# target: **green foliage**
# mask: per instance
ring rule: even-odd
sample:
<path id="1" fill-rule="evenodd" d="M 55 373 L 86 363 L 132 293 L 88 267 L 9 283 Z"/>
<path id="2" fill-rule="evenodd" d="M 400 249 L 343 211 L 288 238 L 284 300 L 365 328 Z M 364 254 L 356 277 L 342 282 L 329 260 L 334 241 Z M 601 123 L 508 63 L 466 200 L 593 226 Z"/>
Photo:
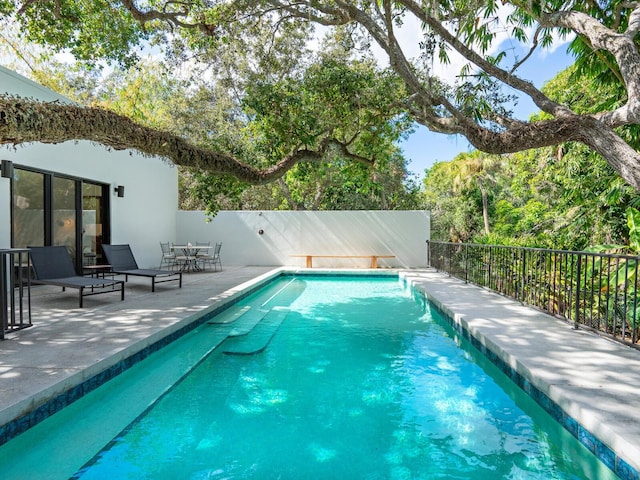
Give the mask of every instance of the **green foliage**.
<path id="1" fill-rule="evenodd" d="M 425 176 L 422 195 L 424 208 L 431 212 L 431 235 L 433 240 L 450 241 L 470 241 L 474 234 L 482 229 L 482 219 L 477 200 L 470 195 L 458 193 L 454 187 L 454 181 L 456 169 L 451 166 L 451 162 L 438 162 L 427 171 Z"/>
<path id="2" fill-rule="evenodd" d="M 598 251 L 622 251 L 620 246 L 629 245 L 632 251 L 638 252 L 634 234 L 638 218 L 628 213 L 640 205 L 640 195 L 617 175 L 603 158 L 582 145 L 569 143 L 559 147 L 538 149 L 513 154 L 503 157 L 503 164 L 492 176 L 489 213 L 492 228 L 490 236 L 482 233 L 480 211 L 469 208 L 465 210 L 473 216 L 465 221 L 470 229 L 461 237 L 459 227 L 437 232 L 440 238 L 454 240 L 461 239 L 475 242 L 575 250 L 581 250 L 591 246 L 600 246 Z M 591 113 L 608 109 L 624 102 L 623 91 L 615 84 L 599 84 L 599 80 L 578 73 L 578 68 L 570 67 L 545 85 L 544 92 L 550 97 L 567 105 L 578 113 Z M 467 189 L 455 189 L 460 180 L 460 169 L 453 166 L 461 160 L 455 159 L 449 168 L 440 167 L 440 171 L 449 173 L 438 183 L 448 185 L 449 192 L 439 200 L 428 201 L 434 217 L 433 224 L 437 226 L 443 223 L 453 225 L 450 212 L 477 201 L 476 183 L 470 170 L 466 175 Z M 637 149 L 640 145 L 640 136 L 634 128 L 627 128 L 620 133 Z M 425 189 L 433 188 L 431 170 L 425 181 Z M 450 211 L 443 211 L 446 204 Z"/>
<path id="3" fill-rule="evenodd" d="M 629 207 L 627 210 L 627 222 L 629 229 L 629 247 L 632 252 L 636 254 L 640 254 L 640 213 L 636 208 Z"/>
<path id="4" fill-rule="evenodd" d="M 578 35 L 571 42 L 569 50 L 576 57 L 575 70 L 575 76 L 590 79 L 606 91 L 618 91 L 616 97 L 619 102 L 626 96 L 624 86 L 617 63 L 610 53 L 594 48 L 587 39 L 582 36 Z M 624 12 L 625 2 L 618 0 L 603 2 L 575 2 L 572 8 L 586 13 L 595 18 L 606 27 L 615 29 L 619 32 L 625 31 L 628 27 L 630 18 L 628 12 Z M 636 45 L 640 45 L 640 38 L 637 34 L 635 39 Z M 624 11 L 622 15 L 617 14 Z"/>
<path id="5" fill-rule="evenodd" d="M 206 215 L 213 218 L 219 210 L 227 208 L 235 202 L 239 201 L 243 192 L 247 186 L 232 176 L 224 175 L 210 175 L 202 172 L 201 171 L 182 171 L 179 180 L 180 202 L 180 207 L 187 210 L 196 209 L 200 209 L 204 210 Z"/>
<path id="6" fill-rule="evenodd" d="M 386 142 L 396 140 L 409 126 L 408 120 L 392 121 L 401 111 L 394 104 L 403 92 L 397 78 L 389 72 L 379 71 L 369 62 L 346 62 L 331 58 L 321 58 L 299 77 L 290 77 L 275 82 L 258 78 L 249 86 L 242 103 L 244 109 L 252 119 L 257 132 L 268 132 L 268 142 L 275 156 L 289 151 L 294 147 L 314 147 L 329 134 L 347 143 L 354 143 L 362 137 L 366 137 L 360 144 L 368 146 L 373 153 Z"/>
<path id="7" fill-rule="evenodd" d="M 141 49 L 153 48 L 179 78 L 192 82 L 204 78 L 215 79 L 240 106 L 243 102 L 257 137 L 258 165 L 267 165 L 296 148 L 317 145 L 328 135 L 335 135 L 356 147 L 376 151 L 385 144 L 379 128 L 393 128 L 391 119 L 408 113 L 434 130 L 452 133 L 465 132 L 476 145 L 482 145 L 482 133 L 513 131 L 512 141 L 493 143 L 495 149 L 509 152 L 539 142 L 534 129 L 519 124 L 514 131 L 504 117 L 509 117 L 516 97 L 504 92 L 525 91 L 511 74 L 518 61 L 511 50 L 515 42 L 530 46 L 549 46 L 555 38 L 571 33 L 567 28 L 538 28 L 542 24 L 564 24 L 560 16 L 548 15 L 561 11 L 580 11 L 620 33 L 632 22 L 634 5 L 617 0 L 606 2 L 497 2 L 493 0 L 446 0 L 420 3 L 418 8 L 411 2 L 388 2 L 383 5 L 367 2 L 300 1 L 296 2 L 230 0 L 225 2 L 148 0 L 143 2 L 107 0 L 45 0 L 24 2 L 0 0 L 0 13 L 6 21 L 19 22 L 29 40 L 69 54 L 98 68 L 102 61 L 130 66 L 135 64 Z M 576 78 L 599 82 L 607 90 L 600 100 L 593 92 L 585 97 L 597 99 L 585 109 L 610 109 L 626 101 L 624 83 L 612 56 L 587 43 L 588 27 L 581 36 L 576 34 L 571 47 L 578 57 Z M 420 21 L 420 31 L 415 34 L 421 53 L 414 59 L 394 44 L 394 28 L 408 25 L 408 19 Z M 371 41 L 376 41 L 389 56 L 390 71 L 375 71 L 375 81 L 367 77 L 371 72 L 352 61 L 348 69 L 339 68 L 346 60 L 372 58 Z M 434 77 L 434 62 L 450 63 L 449 54 L 455 49 L 466 58 L 461 74 L 452 83 Z M 329 31 L 330 42 L 322 43 L 323 58 L 317 62 L 308 47 L 316 24 Z M 632 143 L 640 132 L 637 125 L 618 129 L 623 139 Z M 134 120 L 148 118 L 146 111 L 131 111 Z M 497 45 L 507 31 L 511 40 Z M 580 80 L 567 90 L 585 87 Z M 572 106 L 561 95 L 549 95 Z M 373 142 L 362 141 L 368 131 Z"/>
<path id="8" fill-rule="evenodd" d="M 21 23 L 22 29 L 28 40 L 41 45 L 47 45 L 59 50 L 68 50 L 76 59 L 96 61 L 100 59 L 112 60 L 130 66 L 138 59 L 134 49 L 150 36 L 119 2 L 104 0 L 45 0 L 36 2 L 29 2 L 20 15 L 16 15 L 15 19 Z M 4 12 L 8 2 L 4 2 Z"/>
<path id="9" fill-rule="evenodd" d="M 502 168 L 495 173 L 490 196 L 492 203 L 489 209 L 492 231 L 488 237 L 482 231 L 477 189 L 455 189 L 457 180 L 453 168 L 439 168 L 440 172 L 447 172 L 439 179 L 441 195 L 427 203 L 432 212 L 434 225 L 452 225 L 438 234 L 440 239 L 472 241 L 476 242 L 579 250 L 591 245 L 626 244 L 629 237 L 626 212 L 629 206 L 638 203 L 638 194 L 611 172 L 602 159 L 572 146 L 567 146 L 567 151 L 559 162 L 552 149 L 542 149 L 505 156 Z M 464 221 L 466 236 L 462 236 L 452 214 L 463 210 L 471 216 Z M 433 197 L 434 181 L 433 173 L 431 169 L 425 180 L 425 198 Z"/>
<path id="10" fill-rule="evenodd" d="M 351 153 L 374 160 L 372 167 L 334 153 L 317 163 L 300 163 L 288 172 L 281 184 L 283 199 L 278 208 L 305 209 L 375 209 L 404 208 L 417 205 L 416 187 L 407 182 L 406 161 L 399 153 L 395 143 L 410 127 L 412 123 L 398 110 L 397 101 L 404 94 L 401 85 L 392 73 L 377 69 L 372 62 L 347 60 L 338 54 L 325 54 L 301 74 L 274 81 L 259 78 L 249 86 L 242 105 L 250 120 L 247 126 L 256 140 L 255 146 L 264 162 L 272 162 L 299 148 L 314 149 L 329 136 L 349 145 Z"/>

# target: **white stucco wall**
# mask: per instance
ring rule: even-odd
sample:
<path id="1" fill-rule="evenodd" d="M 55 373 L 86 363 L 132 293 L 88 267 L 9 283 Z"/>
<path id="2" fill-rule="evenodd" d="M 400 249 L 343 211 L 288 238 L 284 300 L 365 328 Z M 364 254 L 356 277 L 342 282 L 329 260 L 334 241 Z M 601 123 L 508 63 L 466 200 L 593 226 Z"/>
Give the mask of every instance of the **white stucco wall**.
<path id="1" fill-rule="evenodd" d="M 0 147 L 0 159 L 11 160 L 16 165 L 23 165 L 66 175 L 79 177 L 111 185 L 111 215 L 112 243 L 130 243 L 140 267 L 158 266 L 160 257 L 159 240 L 171 241 L 175 238 L 176 226 L 176 210 L 178 194 L 177 169 L 157 158 L 148 158 L 132 151 L 116 151 L 84 141 L 53 145 L 37 144 L 21 145 L 17 147 L 5 146 Z M 22 96 L 50 100 L 64 100 L 61 96 L 0 66 L 0 85 L 3 91 Z M 10 183 L 7 178 L 0 178 L 0 248 L 9 247 L 11 226 L 9 217 Z M 117 185 L 125 185 L 125 198 L 119 198 L 112 192 Z"/>
<path id="2" fill-rule="evenodd" d="M 396 259 L 379 259 L 379 267 L 424 267 L 426 263 L 426 242 L 430 237 L 430 217 L 427 211 L 290 211 L 222 211 L 208 224 L 203 212 L 179 211 L 177 215 L 177 242 L 210 241 L 212 245 L 218 242 L 223 242 L 221 254 L 223 265 L 278 265 L 305 266 L 305 258 L 291 258 L 289 254 L 318 254 L 395 255 Z M 320 259 L 314 259 L 314 267 L 364 267 L 370 265 L 367 259 Z"/>

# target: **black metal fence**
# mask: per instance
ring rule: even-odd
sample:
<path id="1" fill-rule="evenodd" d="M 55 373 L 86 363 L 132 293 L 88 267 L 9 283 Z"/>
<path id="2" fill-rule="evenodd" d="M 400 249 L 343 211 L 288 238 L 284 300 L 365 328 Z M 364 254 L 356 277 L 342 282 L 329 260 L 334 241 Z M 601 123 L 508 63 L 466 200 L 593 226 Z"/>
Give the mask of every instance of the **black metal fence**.
<path id="1" fill-rule="evenodd" d="M 583 327 L 598 331 L 626 344 L 640 348 L 640 302 L 638 296 L 639 269 L 640 257 L 624 255 L 487 245 L 440 242 L 427 242 L 429 266 L 466 281 L 495 291 L 574 323 L 576 328 Z"/>

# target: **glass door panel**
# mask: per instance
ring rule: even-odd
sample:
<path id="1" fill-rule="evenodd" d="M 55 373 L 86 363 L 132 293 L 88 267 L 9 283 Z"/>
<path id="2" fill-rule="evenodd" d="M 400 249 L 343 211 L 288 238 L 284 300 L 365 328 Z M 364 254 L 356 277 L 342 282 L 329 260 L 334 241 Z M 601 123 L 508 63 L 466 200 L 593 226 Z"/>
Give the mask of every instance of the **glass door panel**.
<path id="1" fill-rule="evenodd" d="M 105 264 L 102 260 L 102 251 L 101 247 L 103 236 L 104 203 L 103 198 L 103 186 L 87 182 L 84 182 L 82 188 L 82 219 L 83 223 L 82 230 L 82 241 L 83 265 Z"/>
<path id="2" fill-rule="evenodd" d="M 13 193 L 12 225 L 13 229 L 13 246 L 17 248 L 24 248 L 30 246 L 45 246 L 45 189 L 44 174 L 21 169 L 15 169 L 16 175 L 12 185 Z"/>
<path id="3" fill-rule="evenodd" d="M 53 202 L 52 229 L 53 245 L 61 245 L 66 246 L 75 264 L 76 254 L 76 181 L 69 179 L 58 177 L 53 177 Z"/>

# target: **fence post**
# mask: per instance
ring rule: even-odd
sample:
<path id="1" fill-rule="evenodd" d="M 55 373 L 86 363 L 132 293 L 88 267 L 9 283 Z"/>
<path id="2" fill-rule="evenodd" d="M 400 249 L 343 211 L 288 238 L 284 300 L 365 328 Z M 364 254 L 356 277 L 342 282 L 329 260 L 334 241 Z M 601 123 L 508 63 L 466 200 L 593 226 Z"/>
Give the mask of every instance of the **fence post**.
<path id="1" fill-rule="evenodd" d="M 522 265 L 521 272 L 521 300 L 524 304 L 525 302 L 525 295 L 526 273 L 526 249 L 522 249 L 522 254 L 521 261 Z"/>
<path id="2" fill-rule="evenodd" d="M 469 245 L 465 243 L 464 245 L 465 247 L 465 268 L 464 266 L 465 274 L 465 283 L 468 283 L 468 273 L 469 267 L 468 263 L 469 249 Z"/>
<path id="3" fill-rule="evenodd" d="M 4 339 L 5 333 L 8 327 L 9 309 L 8 299 L 9 283 L 8 277 L 9 273 L 6 267 L 9 258 L 8 256 L 0 255 L 0 339 Z"/>
<path id="4" fill-rule="evenodd" d="M 634 302 L 633 300 L 632 335 L 632 343 L 635 344 L 638 340 L 638 332 L 637 328 L 638 324 L 637 312 L 638 302 L 638 260 L 634 264 L 634 281 L 633 294 Z"/>
<path id="5" fill-rule="evenodd" d="M 580 301 L 580 292 L 581 270 L 581 257 L 580 253 L 577 253 L 577 257 L 576 274 L 577 277 L 576 282 L 575 307 L 574 329 L 579 329 L 579 323 Z"/>
<path id="6" fill-rule="evenodd" d="M 487 287 L 492 288 L 491 278 L 492 268 L 492 250 L 493 248 L 490 244 L 488 247 L 488 254 L 487 275 Z"/>

